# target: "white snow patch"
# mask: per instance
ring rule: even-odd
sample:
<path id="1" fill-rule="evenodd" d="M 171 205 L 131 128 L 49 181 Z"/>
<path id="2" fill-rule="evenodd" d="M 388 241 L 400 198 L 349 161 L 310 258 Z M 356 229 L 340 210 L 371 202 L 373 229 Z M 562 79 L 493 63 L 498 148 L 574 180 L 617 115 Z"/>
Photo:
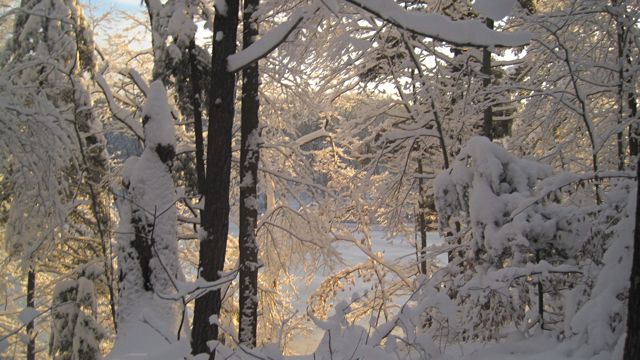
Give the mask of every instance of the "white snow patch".
<path id="1" fill-rule="evenodd" d="M 226 1 L 227 0 L 214 0 L 214 4 L 216 11 L 218 11 L 221 15 L 226 16 L 228 7 Z"/>
<path id="2" fill-rule="evenodd" d="M 422 35 L 456 44 L 470 44 L 478 46 L 521 46 L 527 44 L 530 39 L 530 34 L 525 32 L 501 32 L 490 30 L 479 20 L 453 21 L 446 16 L 409 11 L 405 9 L 393 1 L 385 0 L 347 0 L 350 2 L 392 23 L 397 26 Z M 499 6 L 488 6 L 489 10 L 494 10 L 494 16 L 499 15 L 497 10 Z"/>
<path id="3" fill-rule="evenodd" d="M 228 69 L 231 73 L 237 71 L 247 65 L 264 57 L 273 50 L 288 37 L 295 28 L 307 17 L 314 13 L 318 9 L 319 5 L 315 4 L 300 11 L 295 12 L 288 20 L 267 33 L 259 40 L 247 48 L 239 52 L 228 57 Z"/>
<path id="4" fill-rule="evenodd" d="M 171 116 L 171 112 L 168 104 L 166 91 L 161 81 L 157 80 L 151 84 L 148 96 L 142 112 L 143 119 L 150 122 L 144 125 L 145 146 L 154 149 L 158 144 L 165 145 L 171 145 L 175 149 L 176 145 L 175 134 L 175 128 Z"/>
<path id="5" fill-rule="evenodd" d="M 1 340 L 0 341 L 0 354 L 1 354 L 5 353 L 9 346 L 8 339 L 3 339 Z"/>
<path id="6" fill-rule="evenodd" d="M 516 0 L 475 0 L 473 7 L 482 15 L 494 20 L 500 20 L 508 15 L 511 11 Z"/>
<path id="7" fill-rule="evenodd" d="M 25 325 L 29 324 L 31 322 L 36 318 L 37 318 L 39 314 L 37 310 L 31 307 L 27 307 L 21 311 L 18 317 L 21 322 Z"/>

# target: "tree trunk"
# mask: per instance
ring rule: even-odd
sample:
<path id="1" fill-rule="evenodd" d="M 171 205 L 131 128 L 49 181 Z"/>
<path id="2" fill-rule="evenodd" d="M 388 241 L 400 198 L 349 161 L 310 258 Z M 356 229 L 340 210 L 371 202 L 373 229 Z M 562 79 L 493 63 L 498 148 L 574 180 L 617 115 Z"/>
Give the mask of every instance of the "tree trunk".
<path id="1" fill-rule="evenodd" d="M 631 161 L 639 154 L 640 148 L 640 126 L 637 121 L 638 120 L 637 101 L 635 91 L 631 90 L 627 94 L 628 104 L 630 111 L 630 117 L 635 120 L 629 127 L 629 142 Z"/>
<path id="2" fill-rule="evenodd" d="M 632 76 L 625 75 L 627 67 L 633 67 L 631 58 L 628 51 L 625 51 L 630 44 L 629 33 L 624 24 L 629 20 L 626 11 L 626 0 L 611 0 L 612 7 L 619 7 L 612 15 L 615 19 L 616 23 L 617 41 L 617 51 L 619 66 L 618 72 L 619 80 L 618 88 L 619 106 L 619 124 L 624 120 L 625 96 L 626 98 L 626 105 L 629 109 L 629 115 L 630 119 L 636 119 L 637 115 L 637 101 Z M 634 157 L 638 155 L 640 130 L 636 122 L 629 124 L 628 135 L 628 145 L 629 149 L 630 163 L 633 164 Z M 617 140 L 619 163 L 618 169 L 623 171 L 625 157 L 623 148 L 624 144 L 622 130 L 617 135 Z"/>
<path id="3" fill-rule="evenodd" d="M 240 344 L 252 347 L 256 347 L 258 298 L 258 245 L 256 239 L 256 231 L 258 210 L 257 205 L 257 183 L 260 139 L 259 130 L 259 77 L 258 62 L 256 61 L 243 69 L 241 120 L 240 188 L 239 251 L 240 263 L 239 286 L 239 340 Z M 258 34 L 258 24 L 254 15 L 260 0 L 245 0 L 243 16 L 243 47 L 247 48 L 253 43 Z"/>
<path id="4" fill-rule="evenodd" d="M 117 333 L 116 296 L 114 286 L 114 273 L 110 240 L 108 233 L 110 224 L 108 205 L 105 197 L 108 192 L 107 183 L 103 180 L 107 177 L 108 169 L 108 162 L 106 152 L 106 140 L 103 134 L 94 130 L 101 129 L 99 121 L 95 115 L 89 93 L 80 79 L 83 75 L 83 70 L 76 61 L 74 75 L 70 79 L 74 94 L 74 125 L 84 169 L 82 174 L 86 182 L 86 191 L 89 197 L 91 206 L 91 212 L 95 221 L 95 230 L 99 238 L 103 258 L 105 274 L 109 296 L 109 302 L 114 329 Z M 81 41 L 76 33 L 77 48 L 80 48 Z M 80 58 L 81 53 L 77 52 L 77 57 Z"/>
<path id="5" fill-rule="evenodd" d="M 195 40 L 192 39 L 188 49 L 190 68 L 190 78 L 192 94 L 191 99 L 192 110 L 194 118 L 194 127 L 196 147 L 196 160 L 197 188 L 199 193 L 204 195 L 205 187 L 205 171 L 203 130 L 202 119 L 200 77 L 200 71 L 198 67 L 198 63 Z"/>
<path id="6" fill-rule="evenodd" d="M 483 122 L 482 135 L 493 141 L 493 123 L 492 108 L 488 94 L 485 94 L 485 107 L 483 117 Z M 483 81 L 483 86 L 485 93 L 491 85 L 492 74 L 491 67 L 491 53 L 488 48 L 482 48 L 482 72 L 484 76 Z M 487 18 L 485 21 L 488 28 L 493 29 L 494 25 L 492 20 Z"/>
<path id="7" fill-rule="evenodd" d="M 35 268 L 31 267 L 28 273 L 27 286 L 27 307 L 35 309 L 35 297 L 36 277 Z M 32 320 L 26 325 L 26 329 L 28 340 L 27 347 L 26 360 L 35 360 L 36 344 L 35 334 L 34 329 L 34 320 Z"/>
<path id="8" fill-rule="evenodd" d="M 421 243 L 419 254 L 420 270 L 421 274 L 427 275 L 427 270 L 426 249 L 427 245 L 426 216 L 425 192 L 423 184 L 423 179 L 421 176 L 418 180 L 419 194 L 419 215 L 419 228 Z M 422 160 L 418 158 L 418 174 L 421 175 L 423 174 Z"/>
<path id="9" fill-rule="evenodd" d="M 628 307 L 627 330 L 627 335 L 624 350 L 624 360 L 635 360 L 640 359 L 640 313 L 636 310 L 640 308 L 640 211 L 638 211 L 638 205 L 640 205 L 640 163 L 636 165 L 637 179 L 636 211 L 635 218 L 634 243 L 632 266 L 630 280 Z"/>
<path id="10" fill-rule="evenodd" d="M 209 104 L 209 134 L 207 148 L 207 167 L 204 211 L 202 215 L 202 225 L 205 235 L 201 242 L 199 254 L 200 262 L 200 275 L 207 281 L 219 280 L 219 271 L 223 270 L 227 245 L 229 213 L 230 208 L 229 199 L 232 130 L 234 114 L 235 74 L 227 71 L 227 57 L 236 52 L 236 36 L 237 35 L 239 0 L 227 0 L 227 11 L 216 11 L 214 22 L 215 41 L 212 59 L 212 77 Z M 192 354 L 210 353 L 210 359 L 215 359 L 215 351 L 211 352 L 206 342 L 218 339 L 218 325 L 211 325 L 209 320 L 212 315 L 219 315 L 222 301 L 220 289 L 206 293 L 195 300 L 194 321 L 192 332 Z"/>
<path id="11" fill-rule="evenodd" d="M 618 64 L 619 64 L 618 71 L 619 80 L 618 87 L 618 116 L 617 123 L 620 124 L 624 121 L 625 95 L 625 31 L 622 14 L 618 14 L 616 17 L 616 29 Z M 623 135 L 623 131 L 622 129 L 617 132 L 616 137 L 618 161 L 618 170 L 623 171 L 625 167 L 625 156 Z M 618 5 L 618 0 L 612 0 L 612 4 L 614 7 Z"/>
<path id="12" fill-rule="evenodd" d="M 545 330 L 544 313 L 544 290 L 542 280 L 542 275 L 539 275 L 536 283 L 538 294 L 538 310 L 540 325 L 541 330 Z M 536 255 L 536 263 L 540 263 L 541 259 L 540 250 L 536 250 L 535 257 Z"/>

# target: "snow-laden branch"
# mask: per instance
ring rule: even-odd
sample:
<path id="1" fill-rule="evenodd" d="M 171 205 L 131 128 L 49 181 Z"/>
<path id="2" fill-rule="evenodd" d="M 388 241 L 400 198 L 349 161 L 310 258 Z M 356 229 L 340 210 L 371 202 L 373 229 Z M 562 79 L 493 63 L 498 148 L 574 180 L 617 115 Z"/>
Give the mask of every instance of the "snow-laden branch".
<path id="1" fill-rule="evenodd" d="M 542 260 L 538 263 L 532 264 L 527 264 L 523 267 L 509 267 L 497 270 L 487 275 L 483 278 L 472 280 L 464 287 L 470 290 L 482 290 L 487 288 L 497 290 L 512 285 L 514 281 L 524 277 L 537 276 L 546 277 L 552 275 L 581 275 L 582 271 L 578 267 L 569 265 L 553 265 L 546 261 Z"/>
<path id="2" fill-rule="evenodd" d="M 499 47 L 514 47 L 528 44 L 532 36 L 527 32 L 500 32 L 488 29 L 480 20 L 453 21 L 447 17 L 442 15 L 422 13 L 406 10 L 391 0 L 344 0 L 404 30 L 458 46 Z"/>
<path id="3" fill-rule="evenodd" d="M 300 137 L 294 141 L 294 144 L 299 147 L 309 143 L 315 140 L 323 138 L 331 138 L 332 134 L 327 131 L 325 130 L 327 129 L 322 128 L 304 135 Z"/>
<path id="4" fill-rule="evenodd" d="M 149 92 L 150 91 L 149 86 L 145 80 L 144 80 L 139 72 L 132 68 L 131 67 L 126 74 L 129 78 L 130 77 L 137 87 L 142 91 L 145 96 L 148 96 Z"/>
<path id="5" fill-rule="evenodd" d="M 413 129 L 409 130 L 399 129 L 395 128 L 397 129 L 393 129 L 384 135 L 384 138 L 391 141 L 394 141 L 406 139 L 414 139 L 420 137 L 430 137 L 439 138 L 440 134 L 435 130 L 423 128 Z"/>
<path id="6" fill-rule="evenodd" d="M 114 118 L 122 123 L 132 131 L 139 140 L 144 141 L 144 136 L 142 126 L 132 118 L 130 114 L 125 110 L 119 106 L 115 100 L 112 92 L 110 87 L 104 78 L 99 74 L 95 75 L 96 82 L 101 89 L 106 99 L 108 105 Z"/>
<path id="7" fill-rule="evenodd" d="M 228 57 L 228 61 L 227 68 L 229 72 L 235 72 L 240 70 L 250 64 L 264 57 L 276 48 L 287 39 L 290 34 L 307 18 L 314 14 L 320 7 L 320 2 L 314 2 L 313 4 L 296 12 L 286 21 L 267 33 L 249 47 Z"/>
<path id="8" fill-rule="evenodd" d="M 405 10 L 394 2 L 389 0 L 344 0 L 402 29 L 437 40 L 460 46 L 497 47 L 509 47 L 522 46 L 528 44 L 531 37 L 528 32 L 501 32 L 488 29 L 485 24 L 478 20 L 453 21 L 446 17 L 441 15 L 421 13 Z M 228 57 L 227 70 L 231 72 L 236 72 L 267 55 L 285 41 L 288 37 L 301 23 L 319 10 L 320 2 L 316 1 L 311 5 L 297 11 L 286 21 L 267 33 L 259 40 L 247 48 Z"/>
<path id="9" fill-rule="evenodd" d="M 359 240 L 354 238 L 351 234 L 347 233 L 334 233 L 336 240 L 346 241 L 351 243 L 363 252 L 368 258 L 386 268 L 398 276 L 399 279 L 410 289 L 415 289 L 414 284 L 410 283 L 406 276 L 407 275 L 403 275 L 402 271 L 392 264 L 384 260 L 384 258 L 375 253 L 370 249 L 364 246 Z"/>
<path id="10" fill-rule="evenodd" d="M 608 178 L 619 178 L 634 179 L 636 175 L 632 172 L 624 171 L 601 171 L 597 172 L 588 172 L 580 174 L 568 172 L 564 172 L 548 178 L 541 183 L 541 189 L 536 196 L 521 203 L 511 214 L 510 219 L 512 219 L 533 205 L 547 198 L 548 196 L 564 187 L 577 183 L 587 181 L 600 180 Z"/>

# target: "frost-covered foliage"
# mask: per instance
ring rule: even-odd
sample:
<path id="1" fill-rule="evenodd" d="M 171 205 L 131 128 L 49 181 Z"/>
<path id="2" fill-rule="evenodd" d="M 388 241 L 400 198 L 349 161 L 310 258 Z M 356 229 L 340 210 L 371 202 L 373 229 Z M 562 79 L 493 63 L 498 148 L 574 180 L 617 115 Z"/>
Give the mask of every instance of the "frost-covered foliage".
<path id="1" fill-rule="evenodd" d="M 468 231 L 470 237 L 473 241 L 470 248 L 476 259 L 482 259 L 498 269 L 505 265 L 514 266 L 530 263 L 538 251 L 544 259 L 559 253 L 566 257 L 576 252 L 576 245 L 571 237 L 563 236 L 562 232 L 570 230 L 567 226 L 566 212 L 564 208 L 541 202 L 537 197 L 536 186 L 542 180 L 551 176 L 551 167 L 531 161 L 516 158 L 498 145 L 492 144 L 487 138 L 473 137 L 455 160 L 451 168 L 441 173 L 436 180 L 436 203 L 440 218 L 440 226 L 443 232 L 450 232 L 452 236 L 461 236 Z"/>
<path id="2" fill-rule="evenodd" d="M 387 354 L 383 349 L 379 347 L 382 337 L 377 334 L 369 338 L 367 331 L 364 327 L 349 322 L 347 318 L 350 308 L 346 302 L 339 302 L 335 308 L 335 314 L 331 316 L 325 321 L 314 319 L 315 324 L 325 332 L 314 354 L 314 358 L 321 359 L 331 359 L 343 357 L 347 354 L 353 354 L 354 358 L 383 359 L 387 358 L 389 359 L 393 358 L 391 354 Z M 389 352 L 393 351 L 393 347 L 389 346 Z"/>
<path id="3" fill-rule="evenodd" d="M 535 292 L 541 292 L 547 281 L 553 280 L 553 273 L 563 274 L 575 270 L 558 266 L 569 259 L 574 259 L 578 248 L 570 223 L 571 210 L 549 201 L 538 195 L 540 182 L 551 176 L 551 167 L 534 162 L 516 158 L 498 145 L 492 143 L 486 138 L 474 137 L 467 144 L 450 168 L 439 175 L 435 182 L 436 207 L 439 213 L 441 233 L 446 234 L 451 248 L 449 268 L 453 273 L 453 282 L 448 291 L 461 304 L 465 320 L 461 334 L 465 338 L 498 339 L 502 327 L 514 325 L 524 332 L 536 322 L 543 326 L 545 321 L 531 314 L 539 305 Z M 531 286 L 536 283 L 537 290 Z"/>
<path id="4" fill-rule="evenodd" d="M 5 109 L 0 116 L 0 152 L 2 159 L 2 169 L 10 181 L 11 189 L 10 205 L 6 230 L 6 240 L 12 254 L 23 256 L 28 259 L 47 250 L 52 244 L 51 240 L 60 240 L 59 232 L 73 206 L 70 202 L 69 181 L 62 175 L 62 170 L 72 165 L 73 159 L 69 157 L 77 148 L 77 144 L 71 136 L 72 128 L 60 114 L 57 108 L 43 96 L 2 88 L 1 101 Z M 29 109 L 24 106 L 25 102 L 30 104 Z"/>
<path id="5" fill-rule="evenodd" d="M 101 126 L 94 110 L 90 88 L 92 75 L 95 67 L 93 35 L 77 1 L 72 0 L 34 1 L 12 2 L 13 8 L 3 5 L 2 23 L 13 18 L 14 30 L 3 34 L 4 45 L 0 57 L 0 177 L 3 183 L 2 197 L 2 230 L 5 236 L 1 239 L 10 257 L 2 259 L 4 268 L 10 260 L 19 263 L 24 273 L 27 268 L 34 274 L 36 268 L 40 274 L 30 277 L 28 288 L 36 289 L 27 298 L 39 312 L 52 301 L 51 291 L 60 278 L 68 277 L 73 268 L 106 254 L 97 252 L 96 238 L 103 240 L 103 250 L 108 249 L 106 241 L 108 207 L 100 200 L 91 206 L 91 199 L 103 199 L 107 163 Z M 99 357 L 99 348 L 86 332 L 88 338 L 76 344 L 75 352 L 87 352 Z M 43 320 L 30 325 L 32 335 L 54 326 L 46 316 Z M 34 336 L 32 341 L 23 341 L 27 348 L 40 349 L 43 337 Z M 88 328 L 93 326 L 90 321 L 81 320 Z M 20 279 L 24 274 L 15 273 Z"/>
<path id="6" fill-rule="evenodd" d="M 101 183 L 106 165 L 101 126 L 92 108 L 91 98 L 84 75 L 93 73 L 94 65 L 93 55 L 94 47 L 92 34 L 76 0 L 46 0 L 28 2 L 16 15 L 15 30 L 9 39 L 2 58 L 2 75 L 0 79 L 0 97 L 4 110 L 1 116 L 0 151 L 3 155 L 2 171 L 13 185 L 7 240 L 12 244 L 13 252 L 31 259 L 38 250 L 41 254 L 57 240 L 61 240 L 61 229 L 67 218 L 79 205 L 73 198 L 73 187 L 82 182 L 84 169 L 93 184 Z M 82 162 L 81 151 L 85 151 L 87 162 Z M 86 169 L 86 165 L 93 165 L 93 169 Z"/>
<path id="7" fill-rule="evenodd" d="M 152 38 L 154 65 L 154 78 L 162 78 L 165 82 L 172 73 L 188 70 L 176 66 L 183 58 L 187 56 L 186 50 L 191 44 L 194 39 L 197 28 L 195 24 L 195 16 L 198 11 L 198 1 L 188 0 L 171 0 L 163 3 L 159 1 L 148 1 L 147 4 L 152 30 L 151 34 Z M 189 64 L 185 62 L 183 65 Z"/>
<path id="8" fill-rule="evenodd" d="M 92 360 L 101 359 L 100 350 L 100 341 L 104 339 L 106 335 L 105 331 L 96 320 L 97 314 L 97 305 L 96 292 L 94 283 L 103 273 L 103 269 L 92 263 L 77 270 L 77 274 L 72 278 L 58 282 L 53 290 L 51 344 L 50 351 L 53 359 L 68 360 Z"/>
<path id="9" fill-rule="evenodd" d="M 258 349 L 236 348 L 237 284 L 232 281 L 235 270 L 223 274 L 225 299 L 220 319 L 210 318 L 224 329 L 216 350 L 220 359 L 284 358 L 293 335 L 308 325 L 294 294 L 303 281 L 321 283 L 307 303 L 313 322 L 324 334 L 317 349 L 305 358 L 357 359 L 458 358 L 441 352 L 479 340 L 512 345 L 512 339 L 543 334 L 564 344 L 563 356 L 619 358 L 623 338 L 632 222 L 631 181 L 611 181 L 606 173 L 558 173 L 554 170 L 593 171 L 628 165 L 626 130 L 635 123 L 630 96 L 637 90 L 638 6 L 630 1 L 431 0 L 412 2 L 369 0 L 287 2 L 266 0 L 256 14 L 265 31 L 257 40 L 261 47 L 230 57 L 232 67 L 279 47 L 259 63 L 263 74 L 261 156 L 258 199 L 260 256 Z M 97 298 L 88 295 L 103 284 L 70 269 L 90 257 L 103 257 L 108 275 L 110 227 L 104 212 L 89 209 L 98 203 L 108 210 L 106 160 L 101 126 L 97 120 L 102 102 L 93 103 L 90 80 L 96 67 L 90 33 L 74 0 L 24 1 L 21 11 L 2 13 L 1 21 L 15 13 L 17 28 L 0 57 L 0 213 L 11 253 L 58 273 L 52 301 L 49 276 L 38 275 L 37 306 L 20 311 L 23 304 L 9 304 L 0 315 L 0 327 L 7 330 L 40 314 L 37 330 L 53 329 L 52 352 L 59 358 L 99 358 L 97 324 L 81 314 L 93 312 Z M 189 359 L 186 312 L 178 301 L 192 300 L 204 282 L 183 283 L 181 271 L 198 277 L 196 249 L 203 237 L 201 229 L 202 189 L 196 186 L 193 138 L 198 116 L 213 118 L 205 108 L 209 78 L 209 41 L 223 37 L 223 32 L 196 38 L 201 22 L 210 30 L 214 11 L 225 12 L 226 1 L 146 0 L 152 51 L 126 57 L 117 49 L 106 52 L 101 81 L 109 109 L 146 145 L 142 156 L 129 159 L 122 170 L 125 189 L 117 193 L 121 222 L 117 233 L 121 292 L 118 334 L 111 358 Z M 483 14 L 496 19 L 527 6 L 523 22 L 510 17 L 495 24 L 499 29 L 516 24 L 534 32 L 534 42 L 526 50 L 527 58 L 496 61 L 489 88 L 480 69 L 481 48 L 447 45 L 407 30 L 432 31 L 432 20 L 446 20 L 447 36 L 466 39 L 485 32 Z M 446 243 L 419 248 L 430 263 L 427 271 L 417 268 L 422 256 L 408 253 L 403 262 L 392 263 L 374 249 L 373 228 L 413 235 L 417 218 L 435 219 L 434 192 Z M 468 139 L 479 131 L 480 114 L 491 102 L 496 120 L 516 121 L 516 138 L 504 140 L 511 148 L 551 165 L 520 159 L 482 138 Z M 318 280 L 328 259 L 338 258 L 332 241 L 348 241 L 367 257 L 364 261 Z M 333 308 L 334 294 L 360 283 L 371 284 L 371 290 Z M 19 275 L 7 274 L 4 295 L 21 294 Z M 22 351 L 18 335 L 8 341 L 0 334 L 0 350 Z M 231 235 L 226 269 L 236 266 L 237 246 Z M 230 221 L 234 232 L 237 182 L 232 180 Z M 95 244 L 96 224 L 105 224 L 102 250 Z M 598 183 L 599 199 L 578 187 Z M 457 25 L 471 23 L 478 33 L 458 31 Z M 237 151 L 228 158 L 234 180 Z M 449 255 L 449 264 L 440 268 L 438 254 Z M 437 178 L 433 192 L 433 176 L 444 167 L 451 168 Z M 90 187 L 102 193 L 92 205 Z M 134 37 L 127 31 L 120 31 L 124 44 Z M 505 49 L 489 49 L 495 61 Z M 160 79 L 162 83 L 146 84 L 143 78 Z M 42 253 L 64 261 L 42 260 Z M 51 311 L 39 311 L 51 303 Z"/>
<path id="10" fill-rule="evenodd" d="M 621 359 L 626 329 L 628 289 L 633 251 L 633 239 L 635 199 L 635 184 L 630 181 L 619 181 L 605 195 L 605 207 L 592 226 L 593 232 L 597 234 L 601 230 L 596 242 L 588 241 L 583 248 L 579 263 L 584 279 L 566 294 L 564 310 L 564 332 L 567 337 L 572 337 L 571 341 L 572 349 L 577 356 L 590 357 L 600 354 L 605 356 L 610 353 L 611 359 Z M 597 251 L 591 250 L 595 247 Z"/>
<path id="11" fill-rule="evenodd" d="M 536 152 L 556 167 L 571 171 L 583 171 L 589 168 L 594 170 L 625 166 L 631 163 L 626 149 L 633 140 L 627 137 L 628 126 L 637 120 L 637 105 L 633 105 L 640 69 L 633 61 L 638 58 L 638 21 L 640 17 L 640 8 L 632 1 L 613 1 L 574 0 L 551 2 L 532 2 L 533 9 L 513 19 L 517 26 L 531 31 L 534 37 L 523 60 L 525 65 L 515 69 L 513 81 L 496 90 L 503 91 L 508 87 L 517 91 L 517 98 L 527 99 L 515 124 L 514 137 L 510 140 L 513 149 L 519 148 L 526 153 Z"/>
<path id="12" fill-rule="evenodd" d="M 180 320 L 181 306 L 170 297 L 177 292 L 177 284 L 183 277 L 177 255 L 176 214 L 175 205 L 176 195 L 171 172 L 172 161 L 175 154 L 175 133 L 173 120 L 168 106 L 164 86 L 159 80 L 151 85 L 143 111 L 145 142 L 145 148 L 140 158 L 130 158 L 124 165 L 123 173 L 124 197 L 119 201 L 120 221 L 118 241 L 118 255 L 120 290 L 118 313 L 119 331 L 112 357 L 117 357 L 136 350 L 131 345 L 142 337 L 150 342 L 142 346 L 149 351 L 154 350 L 155 344 L 180 337 L 180 329 L 187 330 Z"/>
<path id="13" fill-rule="evenodd" d="M 569 194 L 565 190 L 593 177 L 592 173 L 583 175 L 567 173 L 553 175 L 549 167 L 532 161 L 519 159 L 484 138 L 472 138 L 451 167 L 436 178 L 436 203 L 440 218 L 440 227 L 450 246 L 450 261 L 441 280 L 456 305 L 460 316 L 459 327 L 453 332 L 462 339 L 497 340 L 514 329 L 527 336 L 535 326 L 581 344 L 588 343 L 589 347 L 580 349 L 582 354 L 592 356 L 601 351 L 613 352 L 624 330 L 625 300 L 628 278 L 620 275 L 629 273 L 632 220 L 630 213 L 630 182 L 616 181 L 607 191 L 602 205 L 583 207 L 564 204 Z"/>

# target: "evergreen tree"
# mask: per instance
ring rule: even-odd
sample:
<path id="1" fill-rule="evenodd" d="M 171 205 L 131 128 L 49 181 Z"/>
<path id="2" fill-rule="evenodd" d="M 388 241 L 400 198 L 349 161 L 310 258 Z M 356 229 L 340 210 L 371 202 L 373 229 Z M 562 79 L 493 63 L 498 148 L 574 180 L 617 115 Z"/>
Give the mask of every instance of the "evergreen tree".
<path id="1" fill-rule="evenodd" d="M 118 241 L 118 257 L 120 293 L 118 311 L 119 332 L 111 356 L 124 355 L 135 350 L 129 346 L 134 339 L 140 339 L 140 346 L 147 343 L 146 351 L 155 352 L 153 339 L 178 339 L 186 329 L 179 304 L 172 296 L 178 291 L 177 282 L 183 279 L 177 251 L 176 216 L 175 204 L 176 194 L 171 172 L 172 161 L 175 155 L 175 131 L 163 84 L 158 80 L 151 84 L 142 114 L 144 126 L 145 148 L 140 158 L 132 157 L 125 163 L 123 173 L 124 196 L 119 202 L 120 221 Z"/>
<path id="2" fill-rule="evenodd" d="M 78 270 L 75 278 L 60 281 L 56 285 L 53 292 L 52 315 L 52 324 L 50 353 L 54 359 L 67 360 L 96 360 L 102 358 L 99 345 L 106 335 L 105 330 L 96 322 L 97 312 L 97 295 L 94 283 L 103 273 L 101 268 L 93 264 L 89 264 Z"/>

